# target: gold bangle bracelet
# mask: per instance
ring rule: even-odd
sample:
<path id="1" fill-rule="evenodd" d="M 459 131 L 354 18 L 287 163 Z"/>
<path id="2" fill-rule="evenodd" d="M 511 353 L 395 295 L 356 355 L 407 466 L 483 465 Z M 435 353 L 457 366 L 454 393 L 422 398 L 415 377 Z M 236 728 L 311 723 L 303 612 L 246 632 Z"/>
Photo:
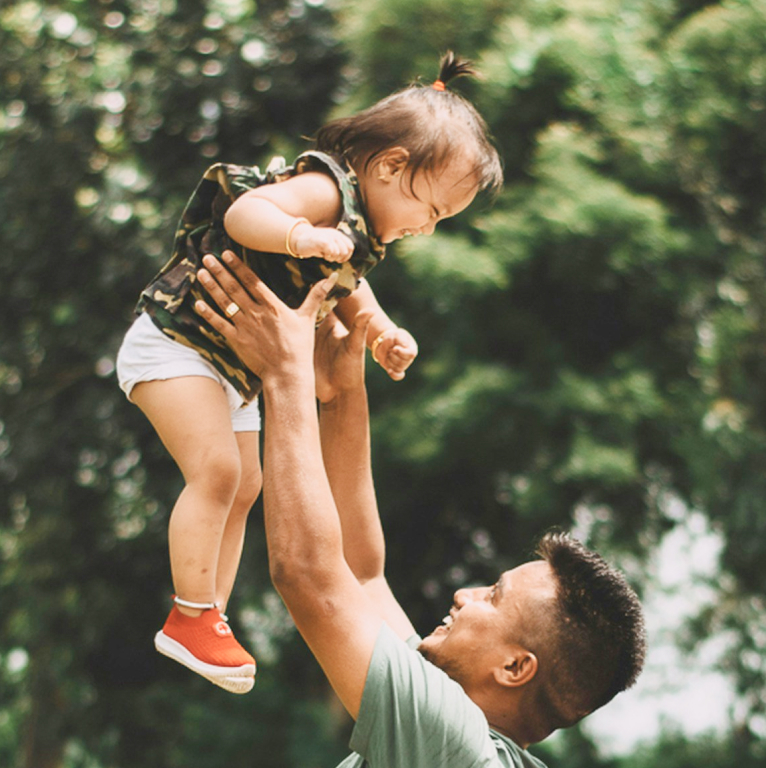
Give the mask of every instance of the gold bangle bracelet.
<path id="1" fill-rule="evenodd" d="M 391 332 L 395 332 L 399 328 L 395 327 L 394 328 L 390 328 L 382 332 L 372 343 L 370 347 L 371 353 L 373 359 L 376 363 L 380 364 L 380 363 L 376 356 L 377 350 L 386 335 Z"/>
<path id="2" fill-rule="evenodd" d="M 302 224 L 307 224 L 311 225 L 310 221 L 304 217 L 300 217 L 294 221 L 287 231 L 285 241 L 285 247 L 286 253 L 295 258 L 301 259 L 302 257 L 295 252 L 293 250 L 290 243 L 292 234 L 296 227 Z"/>

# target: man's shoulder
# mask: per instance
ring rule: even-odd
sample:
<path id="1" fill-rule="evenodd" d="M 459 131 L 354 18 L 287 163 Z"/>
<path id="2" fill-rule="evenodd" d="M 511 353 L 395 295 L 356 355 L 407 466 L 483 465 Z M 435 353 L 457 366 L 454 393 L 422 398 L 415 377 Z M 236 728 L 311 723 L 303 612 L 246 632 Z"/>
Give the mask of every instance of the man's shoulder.
<path id="1" fill-rule="evenodd" d="M 526 750 L 521 748 L 512 740 L 493 730 L 490 730 L 490 736 L 496 748 L 500 765 L 516 768 L 547 768 L 546 764 L 538 758 L 534 756 Z"/>
<path id="2" fill-rule="evenodd" d="M 406 765 L 421 768 L 463 768 L 468 765 L 493 766 L 497 768 L 544 768 L 541 763 L 502 735 L 492 732 L 485 715 L 459 684 L 417 652 L 418 638 L 414 637 L 405 642 L 385 625 L 381 630 L 371 661 L 358 719 L 351 742 L 351 748 L 364 757 L 371 768 Z M 362 764 L 350 762 L 343 764 L 343 768 Z"/>

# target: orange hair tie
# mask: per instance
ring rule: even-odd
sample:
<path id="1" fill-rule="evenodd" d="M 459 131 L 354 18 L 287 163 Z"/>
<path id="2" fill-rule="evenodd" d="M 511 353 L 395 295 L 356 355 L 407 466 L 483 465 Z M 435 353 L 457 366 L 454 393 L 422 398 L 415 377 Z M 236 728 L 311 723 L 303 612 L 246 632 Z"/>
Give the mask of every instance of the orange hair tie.
<path id="1" fill-rule="evenodd" d="M 435 90 L 442 92 L 446 90 L 446 86 L 444 82 L 438 79 L 432 84 L 432 88 Z"/>

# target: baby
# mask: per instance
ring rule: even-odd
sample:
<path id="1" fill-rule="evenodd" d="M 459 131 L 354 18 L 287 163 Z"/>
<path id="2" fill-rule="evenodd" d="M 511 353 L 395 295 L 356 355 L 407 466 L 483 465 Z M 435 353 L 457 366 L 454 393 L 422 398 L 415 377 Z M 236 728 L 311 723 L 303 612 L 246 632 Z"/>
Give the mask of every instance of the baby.
<path id="1" fill-rule="evenodd" d="M 222 338 L 193 311 L 198 298 L 214 304 L 195 277 L 205 253 L 219 257 L 225 249 L 235 250 L 283 301 L 297 308 L 315 283 L 337 271 L 338 279 L 319 316 L 319 323 L 332 310 L 348 327 L 359 311 L 372 312 L 367 341 L 373 357 L 395 381 L 402 379 L 418 352 L 414 338 L 385 314 L 364 276 L 385 257 L 385 245 L 406 236 L 431 235 L 439 222 L 464 210 L 482 189 L 497 189 L 502 183 L 501 165 L 483 119 L 468 101 L 445 87 L 456 76 L 474 74 L 470 64 L 449 53 L 442 59 L 439 78 L 431 85 L 413 85 L 352 116 L 330 122 L 318 131 L 315 150 L 300 155 L 291 167 L 273 163 L 264 174 L 256 167 L 217 164 L 209 168 L 183 212 L 170 261 L 142 292 L 137 308 L 139 316 L 127 333 L 117 359 L 119 385 L 148 418 L 183 473 L 185 484 L 169 520 L 169 547 L 176 602 L 155 641 L 156 649 L 231 692 L 244 693 L 253 688 L 256 660 L 235 640 L 224 614 L 239 566 L 248 513 L 260 492 L 258 378 L 244 366 Z M 233 302 L 224 313 L 231 317 L 241 310 Z"/>

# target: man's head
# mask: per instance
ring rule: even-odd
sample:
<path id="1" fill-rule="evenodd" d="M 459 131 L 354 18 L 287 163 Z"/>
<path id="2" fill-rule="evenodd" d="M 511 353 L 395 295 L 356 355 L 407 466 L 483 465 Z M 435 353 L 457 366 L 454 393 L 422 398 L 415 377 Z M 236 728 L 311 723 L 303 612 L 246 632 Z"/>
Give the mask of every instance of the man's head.
<path id="1" fill-rule="evenodd" d="M 540 559 L 505 572 L 493 587 L 458 590 L 449 617 L 419 646 L 422 654 L 460 683 L 487 715 L 492 725 L 525 744 L 540 740 L 556 729 L 572 725 L 634 683 L 642 667 L 646 648 L 643 614 L 638 598 L 619 572 L 575 540 L 561 533 L 546 534 L 537 547 Z"/>

